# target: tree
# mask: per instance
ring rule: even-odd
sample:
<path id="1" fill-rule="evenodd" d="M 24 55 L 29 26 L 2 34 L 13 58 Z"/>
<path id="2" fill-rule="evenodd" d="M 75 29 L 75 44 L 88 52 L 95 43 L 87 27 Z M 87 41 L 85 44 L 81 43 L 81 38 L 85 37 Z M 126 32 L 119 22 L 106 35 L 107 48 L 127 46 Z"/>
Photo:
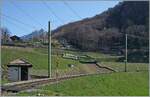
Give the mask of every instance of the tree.
<path id="1" fill-rule="evenodd" d="M 10 39 L 10 36 L 11 32 L 6 28 L 0 28 L 1 35 L 1 39 L 2 43 L 3 44 L 7 43 Z"/>
<path id="2" fill-rule="evenodd" d="M 11 36 L 10 39 L 15 42 L 21 42 L 22 41 L 21 38 L 15 35 L 13 36 Z"/>

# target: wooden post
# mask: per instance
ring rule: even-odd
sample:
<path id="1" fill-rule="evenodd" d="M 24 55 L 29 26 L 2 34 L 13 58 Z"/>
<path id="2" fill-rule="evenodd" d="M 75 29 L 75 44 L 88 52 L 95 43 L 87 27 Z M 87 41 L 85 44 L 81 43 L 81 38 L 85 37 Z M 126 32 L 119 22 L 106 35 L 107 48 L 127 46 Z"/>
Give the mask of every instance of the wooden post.
<path id="1" fill-rule="evenodd" d="M 51 78 L 51 71 L 52 73 L 51 68 L 51 37 L 50 24 L 50 20 L 48 23 L 48 77 Z"/>
<path id="2" fill-rule="evenodd" d="M 56 62 L 57 60 L 56 65 L 56 86 L 57 90 L 55 91 L 59 92 L 57 91 L 58 89 L 58 79 L 59 75 L 58 70 L 59 60 L 58 56 L 59 58 L 58 52 L 57 50 L 57 57 Z"/>
<path id="3" fill-rule="evenodd" d="M 124 40 L 126 41 L 125 44 L 125 72 L 127 72 L 127 41 L 128 43 L 127 38 L 127 34 L 125 34 L 126 39 Z"/>

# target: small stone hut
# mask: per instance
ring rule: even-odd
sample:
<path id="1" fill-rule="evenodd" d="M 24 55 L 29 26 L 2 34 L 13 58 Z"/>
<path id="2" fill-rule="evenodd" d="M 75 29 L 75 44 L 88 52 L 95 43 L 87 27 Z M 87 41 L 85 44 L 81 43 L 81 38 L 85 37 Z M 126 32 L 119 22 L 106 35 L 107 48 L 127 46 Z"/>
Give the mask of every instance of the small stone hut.
<path id="1" fill-rule="evenodd" d="M 24 59 L 17 59 L 13 61 L 12 61 L 7 65 L 8 67 L 8 79 L 11 81 L 20 81 L 29 80 L 31 78 L 30 75 L 30 69 L 32 66 L 32 64 L 31 64 Z"/>

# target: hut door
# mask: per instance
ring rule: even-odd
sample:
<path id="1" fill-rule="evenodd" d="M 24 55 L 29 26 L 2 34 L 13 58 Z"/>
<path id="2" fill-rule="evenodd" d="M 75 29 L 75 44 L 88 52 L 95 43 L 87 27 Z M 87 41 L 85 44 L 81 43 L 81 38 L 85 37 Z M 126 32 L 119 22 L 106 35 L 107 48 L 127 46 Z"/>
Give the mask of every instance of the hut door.
<path id="1" fill-rule="evenodd" d="M 21 67 L 21 80 L 28 80 L 28 68 L 24 67 Z"/>

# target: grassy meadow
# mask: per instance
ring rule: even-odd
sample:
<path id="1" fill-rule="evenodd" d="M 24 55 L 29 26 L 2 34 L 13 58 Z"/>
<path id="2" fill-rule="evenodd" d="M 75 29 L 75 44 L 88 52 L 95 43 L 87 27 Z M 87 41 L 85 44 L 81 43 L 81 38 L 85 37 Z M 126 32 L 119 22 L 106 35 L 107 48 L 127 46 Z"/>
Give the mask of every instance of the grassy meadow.
<path id="1" fill-rule="evenodd" d="M 148 64 L 144 63 L 128 63 L 127 66 L 127 71 L 130 71 L 128 72 L 123 72 L 124 70 L 124 62 L 118 62 L 115 60 L 119 57 L 117 56 L 106 55 L 98 52 L 82 52 L 82 53 L 74 51 L 64 50 L 59 51 L 58 57 L 56 53 L 59 50 L 52 49 L 52 72 L 54 72 L 56 68 L 56 63 L 57 61 L 59 63 L 58 67 L 58 71 L 60 71 L 60 73 L 70 71 L 72 72 L 75 69 L 80 71 L 81 70 L 86 70 L 90 72 L 92 72 L 88 66 L 87 68 L 87 65 L 80 63 L 79 60 L 65 59 L 61 57 L 62 52 L 63 53 L 69 53 L 77 55 L 87 55 L 95 59 L 99 59 L 98 61 L 101 65 L 109 67 L 119 72 L 108 74 L 95 75 L 79 78 L 72 79 L 68 80 L 62 82 L 57 85 L 56 84 L 43 86 L 34 91 L 27 92 L 23 91 L 16 94 L 22 96 L 25 95 L 31 95 L 29 96 L 35 95 L 33 96 L 40 94 L 48 96 L 53 95 L 59 95 L 80 96 L 85 96 L 100 95 L 107 96 L 111 95 L 118 96 L 125 96 L 123 95 L 132 96 L 147 96 L 148 94 L 148 83 L 149 79 L 148 74 Z M 13 60 L 17 58 L 24 58 L 28 60 L 29 62 L 33 64 L 32 70 L 32 74 L 36 74 L 47 75 L 48 57 L 47 53 L 47 49 L 39 48 L 22 48 L 2 47 L 1 57 L 2 59 L 2 67 L 5 68 L 8 63 Z M 67 64 L 76 64 L 76 67 L 74 68 L 73 69 L 69 68 Z M 3 84 L 4 83 L 8 83 L 7 79 L 2 79 Z"/>
<path id="2" fill-rule="evenodd" d="M 21 92 L 16 95 L 23 96 L 28 95 L 33 96 L 33 95 L 35 96 L 39 94 L 44 95 L 50 96 L 51 95 L 76 96 L 98 96 L 96 95 L 105 96 L 144 96 L 148 96 L 149 90 L 148 83 L 149 85 L 148 76 L 148 72 L 146 71 L 142 71 L 144 72 L 130 72 L 126 73 L 122 72 L 121 73 L 105 74 L 100 75 L 90 76 L 79 78 L 68 80 L 62 82 L 57 85 L 56 84 L 43 86 L 37 89 L 37 91 L 25 92 Z"/>
<path id="3" fill-rule="evenodd" d="M 5 47 L 3 48 L 2 49 L 2 54 L 1 52 L 2 60 L 2 66 L 5 67 L 6 67 L 7 64 L 9 64 L 9 62 L 14 60 L 18 58 L 24 58 L 26 59 L 33 65 L 32 70 L 33 71 L 36 73 L 37 70 L 37 72 L 42 71 L 43 73 L 47 73 L 48 63 L 48 58 L 47 49 L 27 48 L 15 48 Z M 56 56 L 57 55 L 52 55 L 52 68 L 53 70 L 56 69 L 56 65 L 53 64 L 56 64 L 56 60 L 59 60 L 59 63 L 62 63 L 58 65 L 58 69 L 66 69 L 69 67 L 65 64 L 79 64 L 79 62 L 77 61 L 67 59 L 63 59 L 60 55 Z"/>

